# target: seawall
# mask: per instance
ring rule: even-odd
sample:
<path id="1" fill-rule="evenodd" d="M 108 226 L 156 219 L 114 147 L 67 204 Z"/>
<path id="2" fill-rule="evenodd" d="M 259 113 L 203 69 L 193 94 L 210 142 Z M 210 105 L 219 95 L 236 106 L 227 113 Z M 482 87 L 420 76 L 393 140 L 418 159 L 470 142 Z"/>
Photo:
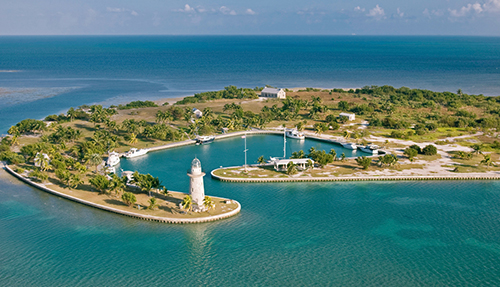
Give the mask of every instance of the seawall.
<path id="1" fill-rule="evenodd" d="M 459 175 L 437 176 L 373 176 L 351 177 L 339 176 L 341 177 L 303 177 L 289 178 L 291 177 L 283 178 L 236 178 L 219 176 L 214 174 L 215 171 L 226 168 L 220 168 L 212 171 L 211 174 L 212 178 L 225 182 L 254 183 L 288 182 L 310 182 L 343 181 L 400 181 L 445 180 L 500 180 L 500 175 L 497 176 L 493 175 Z M 225 167 L 228 168 L 236 168 L 234 167 Z"/>

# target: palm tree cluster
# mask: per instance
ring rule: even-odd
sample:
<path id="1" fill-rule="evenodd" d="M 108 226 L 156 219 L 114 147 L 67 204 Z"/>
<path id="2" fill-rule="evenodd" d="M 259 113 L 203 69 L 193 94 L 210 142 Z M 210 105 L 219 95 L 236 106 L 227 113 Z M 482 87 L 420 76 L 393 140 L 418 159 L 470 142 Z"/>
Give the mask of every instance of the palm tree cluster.
<path id="1" fill-rule="evenodd" d="M 151 191 L 154 189 L 161 190 L 165 189 L 158 177 L 153 177 L 152 175 L 148 174 L 141 174 L 136 171 L 133 175 L 133 179 L 132 182 L 136 184 L 140 189 L 146 193 L 151 197 Z"/>
<path id="2" fill-rule="evenodd" d="M 58 144 L 62 143 L 73 142 L 81 137 L 81 133 L 80 130 L 77 130 L 70 127 L 64 127 L 60 125 L 59 124 L 56 128 L 55 132 L 49 135 L 48 139 L 53 142 Z"/>

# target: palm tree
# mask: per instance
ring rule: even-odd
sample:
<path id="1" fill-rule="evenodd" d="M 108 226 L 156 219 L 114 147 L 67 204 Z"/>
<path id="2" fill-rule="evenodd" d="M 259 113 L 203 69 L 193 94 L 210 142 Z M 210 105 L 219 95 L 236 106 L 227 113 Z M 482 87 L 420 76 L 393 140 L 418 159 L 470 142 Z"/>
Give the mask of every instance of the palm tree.
<path id="1" fill-rule="evenodd" d="M 482 153 L 482 149 L 483 149 L 482 145 L 478 144 L 474 144 L 473 146 L 472 144 L 472 148 L 474 151 L 474 153 L 478 154 Z"/>
<path id="2" fill-rule="evenodd" d="M 110 182 L 110 191 L 116 192 L 115 193 L 115 195 L 117 195 L 122 191 L 123 191 L 126 185 L 127 177 L 125 176 L 119 177 L 115 174 L 113 174 L 111 179 Z"/>
<path id="3" fill-rule="evenodd" d="M 74 121 L 72 120 L 76 117 L 77 113 L 72 106 L 67 112 L 67 116 L 70 117 L 70 121 Z"/>
<path id="4" fill-rule="evenodd" d="M 213 209 L 214 207 L 215 209 L 215 203 L 211 197 L 207 196 L 206 195 L 203 202 L 203 206 L 209 210 Z"/>
<path id="5" fill-rule="evenodd" d="M 97 166 L 103 162 L 101 155 L 98 153 L 92 153 L 87 155 L 86 156 L 86 163 L 96 167 L 96 173 L 97 171 Z"/>
<path id="6" fill-rule="evenodd" d="M 260 165 L 267 163 L 266 162 L 265 158 L 263 157 L 265 156 L 260 156 L 257 161 Z"/>
<path id="7" fill-rule="evenodd" d="M 296 164 L 291 161 L 290 161 L 287 166 L 287 174 L 290 175 L 296 174 L 298 172 Z"/>
<path id="8" fill-rule="evenodd" d="M 487 154 L 483 155 L 484 159 L 482 160 L 481 160 L 480 164 L 483 164 L 487 166 L 492 166 L 493 164 L 493 160 L 492 162 L 491 156 L 490 154 Z"/>
<path id="9" fill-rule="evenodd" d="M 151 210 L 155 209 L 158 206 L 157 199 L 153 197 L 154 198 L 150 198 L 148 202 L 149 202 L 149 204 L 148 209 Z"/>
<path id="10" fill-rule="evenodd" d="M 136 144 L 138 140 L 136 135 L 137 134 L 133 133 L 130 135 L 129 142 L 131 145 L 135 145 Z"/>
<path id="11" fill-rule="evenodd" d="M 181 204 L 182 208 L 187 210 L 190 211 L 192 206 L 192 199 L 190 195 L 186 195 L 183 200 Z"/>
<path id="12" fill-rule="evenodd" d="M 89 182 L 92 186 L 93 187 L 99 191 L 99 194 L 101 194 L 105 193 L 110 186 L 110 181 L 103 175 L 98 175 L 93 178 L 90 179 Z"/>
<path id="13" fill-rule="evenodd" d="M 329 153 L 332 155 L 334 160 L 336 160 L 337 154 L 336 150 L 335 149 L 331 149 Z"/>
<path id="14" fill-rule="evenodd" d="M 40 152 L 38 152 L 35 157 L 34 162 L 36 166 L 39 166 L 42 171 L 45 171 L 49 169 L 50 167 L 49 163 L 50 161 L 50 160 L 47 154 Z"/>

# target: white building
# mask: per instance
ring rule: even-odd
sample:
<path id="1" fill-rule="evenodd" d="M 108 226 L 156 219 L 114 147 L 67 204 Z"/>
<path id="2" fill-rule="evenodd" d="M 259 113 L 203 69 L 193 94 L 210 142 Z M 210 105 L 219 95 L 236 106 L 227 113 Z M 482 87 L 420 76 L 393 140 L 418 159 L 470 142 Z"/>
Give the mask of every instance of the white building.
<path id="1" fill-rule="evenodd" d="M 188 173 L 188 175 L 191 179 L 190 180 L 190 195 L 192 199 L 193 204 L 198 206 L 196 207 L 203 208 L 203 204 L 205 196 L 203 178 L 205 175 L 201 168 L 201 162 L 196 158 L 192 161 L 191 168 L 191 173 Z"/>
<path id="2" fill-rule="evenodd" d="M 281 99 L 285 99 L 286 98 L 286 94 L 284 90 L 282 89 L 278 89 L 266 87 L 262 90 L 260 97 L 275 98 Z"/>
<path id="3" fill-rule="evenodd" d="M 200 109 L 194 108 L 193 107 L 192 111 L 195 117 L 197 118 L 201 118 L 203 114 L 202 111 L 198 110 Z"/>
<path id="4" fill-rule="evenodd" d="M 300 159 L 278 159 L 274 160 L 274 169 L 277 171 L 286 171 L 289 163 L 292 162 L 297 165 L 297 169 L 299 170 L 303 170 L 307 169 L 307 165 L 309 161 L 314 165 L 314 161 L 312 159 L 306 158 L 302 158 Z"/>
<path id="5" fill-rule="evenodd" d="M 351 113 L 340 113 L 339 116 L 340 117 L 344 116 L 348 118 L 349 121 L 355 120 L 355 114 Z"/>

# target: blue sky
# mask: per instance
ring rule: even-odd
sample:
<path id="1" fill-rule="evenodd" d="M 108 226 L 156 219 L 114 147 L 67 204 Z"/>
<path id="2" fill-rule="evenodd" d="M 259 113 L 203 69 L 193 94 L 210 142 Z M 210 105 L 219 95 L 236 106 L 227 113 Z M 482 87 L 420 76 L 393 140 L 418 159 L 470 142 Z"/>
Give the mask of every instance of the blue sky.
<path id="1" fill-rule="evenodd" d="M 307 1 L 285 0 L 270 1 L 260 0 L 247 1 L 231 0 L 196 1 L 186 0 L 39 0 L 0 0 L 0 35 L 65 35 L 148 34 L 187 35 L 236 34 L 251 34 L 364 35 L 487 35 L 500 36 L 500 0 L 431 0 L 409 1 L 381 0 L 374 1 L 364 0 L 357 1 L 339 0 L 313 0 Z"/>

